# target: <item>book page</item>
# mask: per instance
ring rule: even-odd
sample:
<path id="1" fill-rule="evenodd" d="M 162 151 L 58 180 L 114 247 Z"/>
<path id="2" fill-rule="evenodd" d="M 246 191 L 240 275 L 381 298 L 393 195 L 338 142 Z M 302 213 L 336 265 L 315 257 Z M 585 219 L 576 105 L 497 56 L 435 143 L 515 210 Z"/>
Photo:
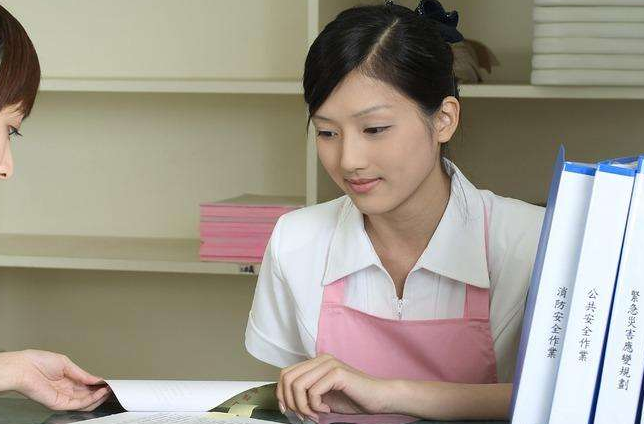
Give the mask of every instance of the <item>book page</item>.
<path id="1" fill-rule="evenodd" d="M 77 422 L 71 424 L 269 424 L 276 424 L 271 421 L 260 420 L 248 418 L 240 418 L 228 414 L 216 413 L 197 413 L 193 412 L 175 413 L 170 412 L 162 413 L 127 412 L 100 418 Z"/>
<path id="2" fill-rule="evenodd" d="M 251 389 L 269 385 L 274 387 L 274 383 L 266 382 L 232 381 L 185 381 L 163 380 L 106 380 L 118 400 L 125 410 L 131 412 L 183 412 L 187 411 L 198 412 L 209 411 L 236 396 Z M 252 390 L 247 396 L 235 397 L 236 403 L 244 403 L 253 404 L 253 394 L 257 397 L 258 390 Z M 260 392 L 265 395 L 269 388 Z"/>

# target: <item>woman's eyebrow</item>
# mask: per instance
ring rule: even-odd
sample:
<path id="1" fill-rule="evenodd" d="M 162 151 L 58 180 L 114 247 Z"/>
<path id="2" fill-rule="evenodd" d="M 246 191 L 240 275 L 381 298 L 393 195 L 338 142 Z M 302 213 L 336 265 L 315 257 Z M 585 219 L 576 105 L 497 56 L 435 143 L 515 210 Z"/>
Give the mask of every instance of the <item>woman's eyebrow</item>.
<path id="1" fill-rule="evenodd" d="M 363 116 L 381 109 L 387 109 L 393 106 L 386 104 L 378 105 L 370 107 L 355 113 L 350 116 L 354 118 Z M 312 116 L 312 119 L 315 119 L 323 121 L 333 122 L 332 118 L 328 118 L 317 114 Z"/>
<path id="2" fill-rule="evenodd" d="M 384 105 L 378 105 L 371 107 L 368 108 L 358 112 L 352 115 L 353 118 L 363 116 L 381 109 L 385 109 L 390 108 L 393 106 L 386 104 L 382 104 Z"/>

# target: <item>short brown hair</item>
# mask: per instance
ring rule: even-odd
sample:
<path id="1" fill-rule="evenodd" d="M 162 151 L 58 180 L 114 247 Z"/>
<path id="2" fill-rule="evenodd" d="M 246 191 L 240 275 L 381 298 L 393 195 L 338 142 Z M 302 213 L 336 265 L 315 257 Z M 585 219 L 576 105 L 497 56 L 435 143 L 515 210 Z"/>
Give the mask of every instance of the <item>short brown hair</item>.
<path id="1" fill-rule="evenodd" d="M 33 106 L 39 86 L 41 77 L 41 72 L 37 53 L 27 33 L 19 21 L 4 8 L 0 5 L 0 108 L 18 103 L 25 117 L 29 115 Z"/>

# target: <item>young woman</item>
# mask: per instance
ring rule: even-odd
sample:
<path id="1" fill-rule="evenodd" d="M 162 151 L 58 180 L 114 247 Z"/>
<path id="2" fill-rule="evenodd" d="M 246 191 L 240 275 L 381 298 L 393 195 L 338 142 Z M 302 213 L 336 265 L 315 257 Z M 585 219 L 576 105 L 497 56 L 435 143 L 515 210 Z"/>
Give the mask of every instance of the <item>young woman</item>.
<path id="1" fill-rule="evenodd" d="M 358 7 L 344 11 L 321 32 L 307 55 L 304 76 L 305 99 L 317 134 L 316 144 L 322 165 L 347 196 L 284 215 L 276 225 L 263 262 L 246 331 L 246 349 L 258 359 L 282 368 L 277 392 L 281 408 L 319 422 L 403 423 L 421 419 L 506 419 L 525 299 L 538 241 L 543 212 L 542 208 L 475 188 L 443 153 L 459 124 L 460 105 L 449 42 L 460 36 L 455 28 L 456 19 L 435 2 L 422 1 L 416 11 L 392 4 Z"/>
<path id="2" fill-rule="evenodd" d="M 0 352 L 0 393 L 7 391 L 16 391 L 52 409 L 59 410 L 70 410 L 74 409 L 91 410 L 101 404 L 109 395 L 109 388 L 94 386 L 102 382 L 101 378 L 90 375 L 76 365 L 65 356 L 55 353 L 33 350 L 17 352 Z M 10 137 L 20 136 L 19 130 L 22 120 L 28 116 L 34 103 L 40 80 L 40 69 L 37 54 L 26 32 L 19 22 L 6 10 L 0 6 L 0 179 L 7 179 L 11 177 L 14 169 L 10 145 Z"/>

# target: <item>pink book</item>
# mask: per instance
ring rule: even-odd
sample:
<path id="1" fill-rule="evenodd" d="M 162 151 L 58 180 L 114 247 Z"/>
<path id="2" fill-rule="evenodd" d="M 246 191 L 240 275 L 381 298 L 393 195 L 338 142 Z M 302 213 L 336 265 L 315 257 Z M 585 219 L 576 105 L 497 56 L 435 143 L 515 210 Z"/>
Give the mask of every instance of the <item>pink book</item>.
<path id="1" fill-rule="evenodd" d="M 261 195 L 245 194 L 241 196 L 216 202 L 208 202 L 200 204 L 201 217 L 229 217 L 258 218 L 277 218 L 283 214 L 302 207 L 305 204 L 304 197 L 299 197 L 267 196 Z"/>
<path id="2" fill-rule="evenodd" d="M 201 261 L 218 262 L 226 262 L 241 263 L 245 263 L 260 264 L 262 260 L 262 257 L 236 257 L 214 256 L 201 256 L 200 259 Z"/>
<path id="3" fill-rule="evenodd" d="M 275 226 L 275 223 L 267 224 L 231 224 L 227 223 L 222 225 L 222 223 L 213 223 L 209 222 L 205 223 L 203 221 L 199 226 L 200 233 L 205 234 L 228 234 L 251 235 L 260 235 L 271 234 Z"/>
<path id="4" fill-rule="evenodd" d="M 261 217 L 227 216 L 203 216 L 199 217 L 201 222 L 216 223 L 226 224 L 227 223 L 260 223 L 275 224 L 280 216 L 274 217 Z"/>
<path id="5" fill-rule="evenodd" d="M 255 238 L 251 237 L 221 237 L 218 236 L 214 237 L 202 237 L 201 241 L 203 245 L 220 246 L 246 246 L 253 247 L 262 246 L 266 247 L 269 241 L 270 237 Z"/>
<path id="6" fill-rule="evenodd" d="M 202 218 L 218 218 L 233 217 L 237 219 L 244 218 L 274 220 L 284 214 L 296 209 L 297 208 L 273 208 L 269 209 L 258 207 L 231 207 L 204 208 L 202 206 L 200 212 Z"/>

